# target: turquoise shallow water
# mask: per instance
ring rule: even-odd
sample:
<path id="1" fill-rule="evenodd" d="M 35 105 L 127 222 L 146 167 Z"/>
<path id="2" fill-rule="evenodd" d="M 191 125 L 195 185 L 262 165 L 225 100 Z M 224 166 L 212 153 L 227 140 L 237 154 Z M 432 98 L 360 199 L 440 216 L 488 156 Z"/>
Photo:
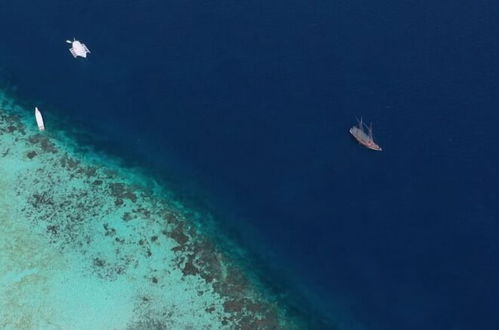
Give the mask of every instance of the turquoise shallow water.
<path id="1" fill-rule="evenodd" d="M 0 233 L 0 328 L 7 329 L 279 329 L 306 328 L 310 326 L 287 310 L 286 305 L 270 293 L 245 265 L 244 252 L 229 240 L 215 239 L 216 225 L 209 215 L 190 209 L 172 198 L 167 190 L 136 170 L 126 169 L 117 161 L 97 155 L 46 122 L 47 132 L 38 132 L 32 111 L 18 105 L 13 98 L 0 93 L 0 224 L 3 229 Z"/>

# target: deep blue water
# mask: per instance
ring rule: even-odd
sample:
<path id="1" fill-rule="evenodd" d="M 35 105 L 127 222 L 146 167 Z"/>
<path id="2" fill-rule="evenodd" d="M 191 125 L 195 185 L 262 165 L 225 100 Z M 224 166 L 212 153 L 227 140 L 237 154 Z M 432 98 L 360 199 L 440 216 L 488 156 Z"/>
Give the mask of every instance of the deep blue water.
<path id="1" fill-rule="evenodd" d="M 102 147 L 169 177 L 185 178 L 188 192 L 192 180 L 211 196 L 228 225 L 276 272 L 284 275 L 324 313 L 334 317 L 342 313 L 371 329 L 496 329 L 499 322 L 499 263 L 498 149 L 499 95 L 499 3 L 488 1 L 435 1 L 431 2 L 347 1 L 50 1 L 0 2 L 0 66 L 3 79 L 17 85 L 19 94 L 54 112 L 67 117 L 99 136 Z M 347 134 L 357 115 L 374 122 L 375 134 L 384 151 L 376 154 L 360 147 Z M 72 59 L 63 40 L 75 36 L 85 42 L 92 52 L 87 60 Z"/>

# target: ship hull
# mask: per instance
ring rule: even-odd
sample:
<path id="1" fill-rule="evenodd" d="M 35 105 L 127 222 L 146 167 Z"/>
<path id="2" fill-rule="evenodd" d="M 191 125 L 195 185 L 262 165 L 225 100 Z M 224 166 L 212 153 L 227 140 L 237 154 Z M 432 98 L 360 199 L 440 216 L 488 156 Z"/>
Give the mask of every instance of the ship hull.
<path id="1" fill-rule="evenodd" d="M 358 143 L 371 150 L 378 151 L 382 151 L 382 148 L 378 145 L 362 130 L 357 127 L 353 126 L 349 131 L 352 136 L 356 139 Z"/>

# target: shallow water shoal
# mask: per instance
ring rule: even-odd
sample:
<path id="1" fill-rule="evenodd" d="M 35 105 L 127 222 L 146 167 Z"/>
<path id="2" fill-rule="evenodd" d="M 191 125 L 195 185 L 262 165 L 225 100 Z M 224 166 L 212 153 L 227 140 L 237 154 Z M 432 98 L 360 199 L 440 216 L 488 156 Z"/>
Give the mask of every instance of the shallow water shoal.
<path id="1" fill-rule="evenodd" d="M 96 154 L 77 152 L 76 143 L 57 131 L 38 132 L 30 112 L 17 105 L 15 101 L 2 93 L 0 107 L 0 221 L 2 225 L 0 255 L 0 327 L 8 329 L 96 329 L 103 328 L 124 329 L 157 327 L 205 329 L 242 328 L 293 328 L 297 326 L 285 309 L 275 301 L 222 250 L 203 234 L 199 214 L 168 198 L 167 192 L 133 172 L 103 161 Z"/>

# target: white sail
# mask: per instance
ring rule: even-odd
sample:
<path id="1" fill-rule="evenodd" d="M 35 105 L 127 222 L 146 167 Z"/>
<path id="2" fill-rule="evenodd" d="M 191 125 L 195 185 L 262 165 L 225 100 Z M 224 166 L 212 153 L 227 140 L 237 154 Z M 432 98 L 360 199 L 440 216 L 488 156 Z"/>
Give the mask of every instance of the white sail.
<path id="1" fill-rule="evenodd" d="M 40 131 L 46 130 L 45 129 L 43 118 L 41 113 L 37 107 L 35 107 L 35 116 L 38 127 Z"/>

